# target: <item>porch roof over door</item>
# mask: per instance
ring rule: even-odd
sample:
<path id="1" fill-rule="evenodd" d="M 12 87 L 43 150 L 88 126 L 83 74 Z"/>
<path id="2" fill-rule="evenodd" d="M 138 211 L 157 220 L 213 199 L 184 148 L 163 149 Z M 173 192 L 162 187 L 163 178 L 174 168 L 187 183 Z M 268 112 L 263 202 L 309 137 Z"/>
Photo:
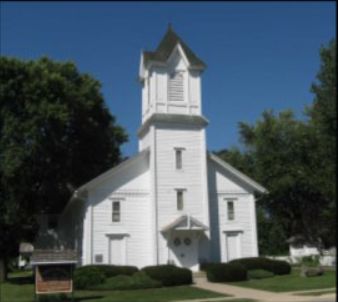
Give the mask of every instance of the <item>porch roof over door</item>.
<path id="1" fill-rule="evenodd" d="M 205 231 L 209 228 L 197 219 L 189 215 L 182 215 L 176 219 L 172 222 L 165 226 L 161 229 L 161 232 L 166 232 L 175 230 L 179 231 L 180 230 L 194 230 Z"/>

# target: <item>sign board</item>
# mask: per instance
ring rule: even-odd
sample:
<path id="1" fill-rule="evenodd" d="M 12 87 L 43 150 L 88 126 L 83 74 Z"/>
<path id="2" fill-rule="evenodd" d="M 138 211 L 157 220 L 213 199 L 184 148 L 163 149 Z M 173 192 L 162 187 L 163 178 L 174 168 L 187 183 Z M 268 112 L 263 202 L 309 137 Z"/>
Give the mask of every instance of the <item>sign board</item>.
<path id="1" fill-rule="evenodd" d="M 72 273 L 73 269 L 73 264 L 51 264 L 47 265 L 35 265 L 35 288 L 36 294 L 64 293 L 72 293 L 73 289 Z"/>

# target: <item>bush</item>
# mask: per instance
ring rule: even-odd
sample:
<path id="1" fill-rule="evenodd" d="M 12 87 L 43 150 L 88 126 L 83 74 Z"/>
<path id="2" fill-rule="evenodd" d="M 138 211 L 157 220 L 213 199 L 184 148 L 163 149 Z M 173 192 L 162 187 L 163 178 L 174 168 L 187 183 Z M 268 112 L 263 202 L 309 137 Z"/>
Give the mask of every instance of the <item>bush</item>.
<path id="1" fill-rule="evenodd" d="M 207 267 L 207 277 L 208 281 L 213 282 L 227 282 L 240 281 L 247 280 L 247 272 L 246 268 L 242 265 L 238 263 L 214 263 L 216 264 L 212 264 Z"/>
<path id="2" fill-rule="evenodd" d="M 271 262 L 271 270 L 274 274 L 279 275 L 281 275 L 290 274 L 291 270 L 291 266 L 288 262 L 279 260 L 270 260 Z"/>
<path id="3" fill-rule="evenodd" d="M 88 266 L 84 266 L 86 267 L 90 267 L 95 268 L 102 272 L 105 276 L 107 278 L 108 278 L 120 275 L 124 275 L 131 276 L 135 273 L 139 271 L 137 267 L 133 266 L 127 266 L 109 265 L 92 265 Z"/>
<path id="4" fill-rule="evenodd" d="M 306 274 L 306 277 L 313 277 L 322 276 L 324 273 L 324 271 L 317 269 L 308 269 L 305 274 Z"/>
<path id="5" fill-rule="evenodd" d="M 140 289 L 153 288 L 157 288 L 162 286 L 161 282 L 152 279 L 144 272 L 137 272 L 132 276 L 120 275 L 113 277 L 108 278 L 104 283 L 97 286 L 93 289 L 104 290 L 125 290 Z"/>
<path id="6" fill-rule="evenodd" d="M 300 263 L 303 265 L 310 267 L 315 267 L 319 265 L 320 264 L 319 260 L 319 256 L 318 255 L 315 255 L 311 256 L 306 256 L 302 257 Z"/>
<path id="7" fill-rule="evenodd" d="M 291 272 L 291 266 L 288 262 L 279 260 L 274 260 L 262 257 L 254 257 L 250 258 L 242 258 L 233 260 L 228 263 L 237 263 L 241 264 L 248 270 L 253 270 L 260 269 L 264 270 L 269 271 L 277 275 L 281 275 L 288 274 Z"/>
<path id="8" fill-rule="evenodd" d="M 259 257 L 254 257 L 250 258 L 242 258 L 233 260 L 228 263 L 237 263 L 241 264 L 248 270 L 252 270 L 261 269 L 269 271 L 272 271 L 271 260 L 267 258 Z"/>
<path id="9" fill-rule="evenodd" d="M 157 266 L 151 266 L 145 267 L 141 270 L 143 271 L 149 276 L 153 279 L 161 282 L 163 286 L 174 286 L 178 285 L 191 284 L 192 282 L 192 273 L 189 269 L 185 268 L 180 268 L 173 265 L 161 265 Z"/>
<path id="10" fill-rule="evenodd" d="M 93 286 L 95 286 L 99 284 L 102 284 L 106 278 L 104 273 L 99 269 L 94 266 L 84 266 L 76 269 L 74 273 L 74 284 L 75 288 L 80 289 L 87 289 Z"/>
<path id="11" fill-rule="evenodd" d="M 200 263 L 200 271 L 202 271 L 206 272 L 209 266 L 216 264 L 217 264 L 219 263 L 207 262 L 203 262 L 205 263 Z"/>
<path id="12" fill-rule="evenodd" d="M 266 270 L 260 269 L 256 269 L 254 270 L 249 270 L 248 273 L 248 278 L 251 279 L 262 279 L 272 277 L 275 275 L 271 272 Z"/>

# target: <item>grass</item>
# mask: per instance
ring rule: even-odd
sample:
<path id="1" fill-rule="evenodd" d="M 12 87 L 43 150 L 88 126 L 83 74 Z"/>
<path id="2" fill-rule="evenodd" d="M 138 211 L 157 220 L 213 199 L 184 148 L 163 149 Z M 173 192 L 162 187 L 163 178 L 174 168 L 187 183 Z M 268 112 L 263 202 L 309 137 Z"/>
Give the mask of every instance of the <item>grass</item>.
<path id="1" fill-rule="evenodd" d="M 320 296 L 326 294 L 336 293 L 336 290 L 332 290 L 334 289 L 330 290 L 326 290 L 314 292 L 301 292 L 296 294 L 296 295 L 303 296 Z"/>
<path id="2" fill-rule="evenodd" d="M 326 271 L 323 276 L 313 277 L 302 277 L 299 275 L 299 271 L 295 270 L 289 275 L 276 276 L 269 278 L 264 279 L 260 279 L 236 282 L 231 283 L 232 285 L 257 289 L 276 292 L 299 291 L 305 290 L 320 289 L 331 288 L 335 287 L 336 281 L 335 272 L 331 271 Z"/>
<path id="3" fill-rule="evenodd" d="M 247 299 L 233 299 L 229 300 L 217 300 L 217 302 L 258 302 L 257 300 Z"/>
<path id="4" fill-rule="evenodd" d="M 228 296 L 188 286 L 179 286 L 177 287 L 171 287 L 151 289 L 120 291 L 84 291 L 76 290 L 74 296 L 76 302 L 138 302 L 165 302 L 174 300 L 197 299 L 203 299 L 220 297 L 224 297 Z M 34 302 L 34 286 L 31 274 L 21 274 L 10 275 L 9 281 L 1 285 L 1 296 L 0 301 L 5 302 Z M 235 302 L 247 302 L 246 300 L 242 301 L 238 300 Z"/>

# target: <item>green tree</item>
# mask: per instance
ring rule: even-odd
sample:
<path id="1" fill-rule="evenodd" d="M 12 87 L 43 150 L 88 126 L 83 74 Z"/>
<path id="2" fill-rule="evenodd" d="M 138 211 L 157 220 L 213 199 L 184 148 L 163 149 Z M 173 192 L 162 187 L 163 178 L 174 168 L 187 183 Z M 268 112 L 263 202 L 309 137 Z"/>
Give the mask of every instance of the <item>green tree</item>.
<path id="1" fill-rule="evenodd" d="M 126 133 L 117 123 L 106 107 L 100 89 L 100 83 L 87 74 L 81 74 L 72 62 L 60 63 L 44 58 L 34 61 L 22 61 L 14 58 L 0 57 L 0 199 L 0 254 L 3 258 L 17 254 L 19 241 L 32 238 L 36 232 L 36 215 L 40 213 L 59 213 L 64 207 L 75 188 L 118 163 L 121 159 L 120 145 L 128 140 Z"/>
<path id="2" fill-rule="evenodd" d="M 337 151 L 336 138 L 337 132 L 336 83 L 336 40 L 331 40 L 327 47 L 322 47 L 320 51 L 321 63 L 320 69 L 317 75 L 317 80 L 312 85 L 311 90 L 314 94 L 314 101 L 312 105 L 308 107 L 306 113 L 309 118 L 309 126 L 312 132 L 312 139 L 316 141 L 316 146 L 311 152 L 313 157 L 314 169 L 316 174 L 316 183 L 322 194 L 326 196 L 330 201 L 328 209 L 323 209 L 326 219 L 328 227 L 323 238 L 325 245 L 336 245 L 336 234 L 334 226 L 336 222 L 336 176 L 337 162 L 336 157 Z"/>
<path id="3" fill-rule="evenodd" d="M 321 248 L 335 245 L 335 227 L 336 143 L 336 128 L 337 118 L 335 99 L 336 101 L 336 44 L 333 40 L 329 45 L 321 49 L 321 66 L 317 78 L 317 82 L 313 84 L 311 89 L 315 96 L 313 105 L 306 110 L 308 120 L 296 120 L 291 111 L 285 111 L 276 115 L 271 111 L 265 111 L 260 119 L 253 125 L 245 123 L 239 123 L 240 135 L 244 148 L 244 152 L 234 149 L 219 152 L 220 156 L 262 184 L 269 190 L 269 194 L 263 196 L 258 203 L 259 211 L 263 211 L 265 215 L 258 215 L 258 228 L 259 236 L 264 238 L 260 241 L 260 250 L 268 251 L 268 242 L 272 243 L 276 236 L 284 239 L 293 235 L 303 235 L 305 239 Z M 270 253 L 276 252 L 277 243 L 271 247 Z M 284 250 L 284 246 L 279 246 L 277 249 Z"/>

